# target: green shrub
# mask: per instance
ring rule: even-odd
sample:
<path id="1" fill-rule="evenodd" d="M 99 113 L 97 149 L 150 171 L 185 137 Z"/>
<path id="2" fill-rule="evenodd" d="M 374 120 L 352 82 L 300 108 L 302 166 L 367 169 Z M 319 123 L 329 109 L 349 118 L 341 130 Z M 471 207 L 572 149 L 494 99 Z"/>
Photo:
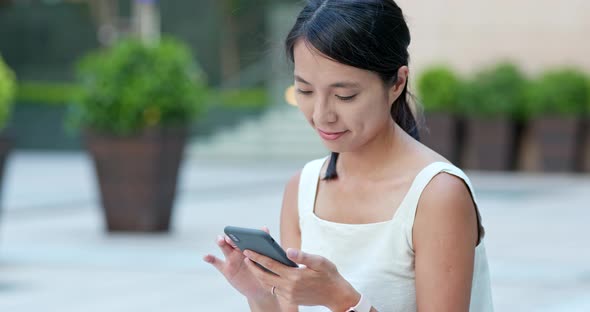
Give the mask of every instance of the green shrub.
<path id="1" fill-rule="evenodd" d="M 14 98 L 16 90 L 16 80 L 14 72 L 5 64 L 2 57 L 0 55 L 0 129 L 5 127 L 7 121 L 10 116 L 11 111 Z"/>
<path id="2" fill-rule="evenodd" d="M 539 77 L 529 84 L 526 91 L 526 114 L 528 118 L 533 118 L 539 116 L 557 115 L 560 116 L 578 116 L 588 112 L 588 102 L 590 102 L 590 97 L 588 85 L 588 77 L 582 72 L 576 69 L 570 68 L 564 68 L 560 69 L 552 69 L 545 72 Z"/>
<path id="3" fill-rule="evenodd" d="M 436 65 L 428 68 L 419 75 L 417 82 L 418 94 L 426 112 L 440 112 L 455 113 L 457 110 L 457 106 L 459 98 L 460 80 L 451 68 L 441 65 Z"/>
<path id="4" fill-rule="evenodd" d="M 60 105 L 72 103 L 75 99 L 79 97 L 81 93 L 81 89 L 78 84 L 63 82 L 28 81 L 20 81 L 18 91 L 15 99 L 20 102 L 29 102 L 53 105 Z"/>
<path id="5" fill-rule="evenodd" d="M 185 125 L 204 112 L 206 97 L 206 86 L 200 69 L 194 61 L 188 48 L 180 42 L 171 38 L 164 38 L 156 45 L 146 45 L 135 39 L 124 39 L 107 50 L 92 53 L 81 60 L 78 65 L 78 75 L 81 85 L 81 95 L 72 112 L 73 121 L 79 126 L 111 134 L 124 135 L 135 133 L 149 127 Z"/>
<path id="6" fill-rule="evenodd" d="M 516 65 L 506 62 L 491 67 L 485 68 L 475 74 L 472 78 L 465 81 L 461 89 L 461 96 L 460 105 L 463 115 L 487 118 L 503 117 L 516 118 L 523 115 L 524 100 L 525 102 L 524 93 L 527 82 L 526 78 Z"/>

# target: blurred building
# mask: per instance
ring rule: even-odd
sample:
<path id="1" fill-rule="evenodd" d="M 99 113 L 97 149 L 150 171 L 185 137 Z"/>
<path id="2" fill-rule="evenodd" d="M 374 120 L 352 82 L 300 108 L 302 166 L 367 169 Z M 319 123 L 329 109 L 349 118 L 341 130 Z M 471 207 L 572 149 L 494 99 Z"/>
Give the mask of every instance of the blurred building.
<path id="1" fill-rule="evenodd" d="M 527 0 L 512 1 L 508 0 L 480 1 L 458 0 L 428 1 L 396 0 L 404 11 L 413 37 L 410 52 L 413 71 L 418 72 L 427 65 L 437 62 L 446 62 L 462 72 L 469 72 L 480 66 L 496 62 L 500 59 L 510 59 L 519 64 L 525 71 L 534 73 L 550 66 L 567 65 L 571 64 L 590 71 L 590 1 L 582 0 L 547 1 Z"/>

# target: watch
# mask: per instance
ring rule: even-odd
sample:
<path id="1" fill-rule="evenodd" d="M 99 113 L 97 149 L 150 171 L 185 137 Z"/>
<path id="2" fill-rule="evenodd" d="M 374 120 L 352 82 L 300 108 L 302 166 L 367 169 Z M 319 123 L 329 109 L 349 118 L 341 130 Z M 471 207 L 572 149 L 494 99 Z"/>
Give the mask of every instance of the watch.
<path id="1" fill-rule="evenodd" d="M 362 294 L 361 293 L 361 297 L 359 301 L 356 306 L 352 307 L 345 311 L 347 312 L 370 312 L 372 306 L 366 297 Z"/>

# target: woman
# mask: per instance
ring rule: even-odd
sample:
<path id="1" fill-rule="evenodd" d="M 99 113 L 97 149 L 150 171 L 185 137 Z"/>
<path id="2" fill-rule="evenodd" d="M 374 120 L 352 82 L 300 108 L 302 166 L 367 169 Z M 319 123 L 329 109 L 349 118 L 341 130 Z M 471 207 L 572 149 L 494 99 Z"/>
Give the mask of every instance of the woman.
<path id="1" fill-rule="evenodd" d="M 332 153 L 329 157 L 312 161 L 290 179 L 285 190 L 281 216 L 281 242 L 291 260 L 299 264 L 299 268 L 291 268 L 251 251 L 240 252 L 228 238 L 219 237 L 218 244 L 225 256 L 225 261 L 208 254 L 204 260 L 217 268 L 237 290 L 246 296 L 252 311 L 421 311 L 493 311 L 486 254 L 482 240 L 484 232 L 469 179 L 445 159 L 420 143 L 415 119 L 409 107 L 407 90 L 410 35 L 401 10 L 392 0 L 311 0 L 303 9 L 286 40 L 287 54 L 294 63 L 296 98 L 299 108 Z M 252 263 L 256 262 L 278 274 L 269 274 Z"/>

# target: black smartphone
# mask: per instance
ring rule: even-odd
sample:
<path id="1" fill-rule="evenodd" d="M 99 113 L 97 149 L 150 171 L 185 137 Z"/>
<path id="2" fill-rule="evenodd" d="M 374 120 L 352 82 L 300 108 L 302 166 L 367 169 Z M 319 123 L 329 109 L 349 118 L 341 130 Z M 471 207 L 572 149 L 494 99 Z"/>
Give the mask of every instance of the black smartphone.
<path id="1" fill-rule="evenodd" d="M 287 257 L 286 253 L 282 248 L 271 236 L 271 235 L 261 230 L 248 228 L 230 226 L 226 226 L 224 229 L 225 234 L 230 238 L 241 251 L 250 250 L 273 259 L 287 266 L 294 267 L 298 267 L 298 265 Z M 261 264 L 255 263 L 261 268 L 268 272 L 274 273 L 265 268 Z"/>

